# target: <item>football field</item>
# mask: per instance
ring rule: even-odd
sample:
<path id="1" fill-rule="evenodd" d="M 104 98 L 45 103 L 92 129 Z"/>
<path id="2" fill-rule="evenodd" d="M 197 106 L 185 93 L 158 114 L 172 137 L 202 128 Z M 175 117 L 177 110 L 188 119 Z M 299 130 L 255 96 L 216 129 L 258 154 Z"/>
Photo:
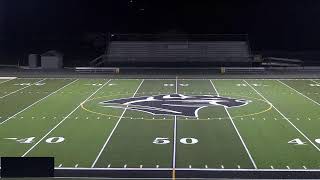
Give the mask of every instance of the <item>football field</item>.
<path id="1" fill-rule="evenodd" d="M 250 169 L 269 170 L 320 170 L 320 80 L 316 79 L 174 79 L 84 79 L 22 78 L 10 79 L 0 78 L 0 157 L 55 157 L 55 168 L 78 169 L 140 169 L 149 170 L 160 169 L 173 171 L 181 169 L 185 170 L 204 169 L 210 170 L 221 169 L 244 170 Z"/>

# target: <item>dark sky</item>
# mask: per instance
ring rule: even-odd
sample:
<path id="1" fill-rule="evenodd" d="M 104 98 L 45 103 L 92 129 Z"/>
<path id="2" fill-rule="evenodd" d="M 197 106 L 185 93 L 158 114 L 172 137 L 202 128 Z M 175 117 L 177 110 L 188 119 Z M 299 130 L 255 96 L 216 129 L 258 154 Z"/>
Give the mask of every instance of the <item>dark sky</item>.
<path id="1" fill-rule="evenodd" d="M 248 33 L 253 44 L 262 49 L 320 49 L 320 0 L 279 0 L 243 1 L 213 0 L 209 1 L 197 0 L 178 1 L 174 0 L 55 0 L 0 0 L 1 4 L 0 15 L 1 15 L 0 22 L 1 33 L 8 39 L 29 36 L 35 36 L 40 35 L 47 36 L 56 35 L 65 36 L 81 34 L 88 32 L 140 33 L 153 33 L 173 31 L 184 33 Z"/>

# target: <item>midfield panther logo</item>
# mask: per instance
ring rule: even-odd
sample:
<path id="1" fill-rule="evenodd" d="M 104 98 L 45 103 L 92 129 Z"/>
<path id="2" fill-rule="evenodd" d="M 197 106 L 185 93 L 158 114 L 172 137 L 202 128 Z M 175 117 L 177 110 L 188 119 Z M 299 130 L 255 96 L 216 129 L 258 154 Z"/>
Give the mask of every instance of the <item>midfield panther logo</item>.
<path id="1" fill-rule="evenodd" d="M 141 111 L 155 115 L 164 115 L 179 116 L 194 117 L 198 117 L 198 111 L 203 108 L 211 106 L 220 106 L 228 108 L 234 107 L 238 107 L 242 106 L 247 105 L 250 101 L 242 99 L 238 99 L 226 97 L 207 95 L 188 96 L 179 94 L 171 94 L 167 95 L 161 95 L 149 96 L 126 98 L 118 99 L 100 102 L 100 104 L 105 107 L 119 108 L 132 110 Z"/>

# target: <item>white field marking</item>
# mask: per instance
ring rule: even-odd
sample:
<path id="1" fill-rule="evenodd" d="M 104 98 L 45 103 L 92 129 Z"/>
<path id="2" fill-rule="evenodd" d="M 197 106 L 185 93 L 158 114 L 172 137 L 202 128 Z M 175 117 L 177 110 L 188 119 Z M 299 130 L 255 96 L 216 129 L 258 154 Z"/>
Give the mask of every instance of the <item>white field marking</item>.
<path id="1" fill-rule="evenodd" d="M 190 166 L 189 164 L 189 168 L 192 168 L 191 164 Z"/>
<path id="2" fill-rule="evenodd" d="M 309 80 L 317 84 L 320 84 L 320 82 L 318 82 L 314 80 L 311 79 Z"/>
<path id="3" fill-rule="evenodd" d="M 0 82 L 0 84 L 6 83 L 7 82 L 12 80 L 14 79 L 10 79 Z"/>
<path id="4" fill-rule="evenodd" d="M 288 169 L 290 169 L 290 167 L 288 166 L 285 167 Z"/>
<path id="5" fill-rule="evenodd" d="M 118 120 L 116 124 L 111 132 L 108 137 L 106 141 L 102 147 L 96 158 L 93 163 L 91 167 L 92 169 L 95 166 L 98 160 L 105 149 L 111 138 L 113 134 L 120 122 L 127 109 L 128 108 L 125 108 Z M 137 93 L 144 81 L 144 79 L 143 79 L 134 93 L 132 97 L 134 97 Z"/>
<path id="6" fill-rule="evenodd" d="M 205 165 L 205 168 L 208 169 L 208 165 Z"/>
<path id="7" fill-rule="evenodd" d="M 122 167 L 127 168 L 127 164 L 126 164 Z"/>
<path id="8" fill-rule="evenodd" d="M 286 120 L 306 139 L 319 151 L 320 151 L 320 148 L 311 141 L 306 135 L 291 122 L 285 115 L 281 112 L 268 100 L 259 92 L 253 87 L 245 80 L 243 80 L 244 82 L 248 84 L 249 88 L 250 87 L 259 95 L 267 102 L 272 105 L 273 108 Z"/>
<path id="9" fill-rule="evenodd" d="M 9 79 L 9 80 L 18 78 L 16 77 L 0 77 L 1 81 L 2 79 L 6 80 Z"/>
<path id="10" fill-rule="evenodd" d="M 283 82 L 279 80 L 276 80 L 287 87 L 292 90 L 299 94 L 307 99 L 320 106 L 320 103 L 319 103 L 312 99 L 302 93 L 295 89 Z"/>
<path id="11" fill-rule="evenodd" d="M 273 168 L 275 167 L 271 166 L 270 165 L 271 169 L 275 169 Z"/>
<path id="12" fill-rule="evenodd" d="M 77 79 L 73 81 L 57 90 L 53 92 L 39 100 L 30 105 L 22 110 L 6 119 L 5 121 L 1 122 L 0 121 L 0 125 L 4 124 L 5 123 L 14 117 L 18 115 L 28 109 L 40 102 L 52 95 L 56 93 L 62 89 L 70 85 L 79 80 L 80 79 Z"/>
<path id="13" fill-rule="evenodd" d="M 303 166 L 304 169 L 307 169 L 306 166 Z"/>
<path id="14" fill-rule="evenodd" d="M 140 168 L 143 168 L 143 165 L 140 165 Z"/>
<path id="15" fill-rule="evenodd" d="M 109 163 L 107 167 L 110 168 L 111 167 L 111 163 L 110 165 Z"/>
<path id="16" fill-rule="evenodd" d="M 224 108 L 235 130 L 238 135 L 239 139 L 241 140 L 242 144 L 246 151 L 249 158 L 250 158 L 251 162 L 256 170 L 257 168 L 256 164 L 255 162 L 251 155 L 251 154 L 244 141 L 237 128 L 227 108 L 225 106 Z M 213 88 L 216 92 L 217 96 L 219 96 L 219 93 L 211 80 L 210 81 L 210 82 Z"/>
<path id="17" fill-rule="evenodd" d="M 80 165 L 78 164 L 76 164 L 75 167 L 76 168 Z"/>
<path id="18" fill-rule="evenodd" d="M 62 167 L 62 164 L 60 164 L 59 167 Z"/>
<path id="19" fill-rule="evenodd" d="M 270 171 L 275 172 L 279 171 L 294 172 L 320 172 L 320 169 L 306 169 L 308 170 L 302 169 L 271 169 L 273 170 L 267 169 L 224 169 L 224 168 L 223 165 L 220 166 L 223 167 L 223 168 L 217 169 L 219 168 L 207 168 L 209 169 L 203 168 L 191 168 L 193 169 L 185 168 L 176 168 L 177 171 L 181 170 L 200 171 L 243 171 L 257 172 L 262 171 Z M 125 168 L 127 169 L 121 168 L 85 168 L 79 167 L 81 168 L 74 168 L 66 167 L 64 168 L 56 168 L 54 169 L 63 170 L 76 170 L 74 171 L 82 170 L 86 170 L 91 171 L 89 170 L 96 171 L 115 170 L 125 171 L 130 170 L 134 170 L 149 171 L 157 170 L 164 171 L 173 170 L 173 168 Z M 1 170 L 1 166 L 0 168 Z"/>
<path id="20" fill-rule="evenodd" d="M 78 109 L 79 109 L 79 107 L 93 96 L 106 85 L 111 81 L 111 79 L 107 81 L 104 85 L 99 88 L 93 93 L 88 97 L 73 110 L 65 117 L 55 126 L 46 134 L 36 143 L 25 153 L 21 156 L 24 157 L 37 146 L 40 142 L 46 138 L 47 138 L 48 135 L 58 127 L 70 116 Z"/>
<path id="21" fill-rule="evenodd" d="M 9 93 L 5 95 L 0 97 L 0 99 L 2 99 L 8 96 L 20 91 L 29 87 L 33 85 L 32 84 L 39 83 L 47 79 L 43 79 L 41 80 L 36 82 L 29 85 L 19 89 L 15 91 Z"/>
<path id="22" fill-rule="evenodd" d="M 156 168 L 159 168 L 159 165 L 156 165 Z"/>
<path id="23" fill-rule="evenodd" d="M 177 117 L 175 114 L 174 119 L 173 138 L 173 147 L 172 162 L 172 167 L 174 171 L 176 167 L 176 146 L 177 142 L 176 144 L 177 138 Z M 176 77 L 175 81 L 176 87 L 176 92 L 174 93 L 178 94 L 178 78 Z"/>
<path id="24" fill-rule="evenodd" d="M 241 169 L 241 166 L 239 165 L 237 165 L 238 169 Z"/>

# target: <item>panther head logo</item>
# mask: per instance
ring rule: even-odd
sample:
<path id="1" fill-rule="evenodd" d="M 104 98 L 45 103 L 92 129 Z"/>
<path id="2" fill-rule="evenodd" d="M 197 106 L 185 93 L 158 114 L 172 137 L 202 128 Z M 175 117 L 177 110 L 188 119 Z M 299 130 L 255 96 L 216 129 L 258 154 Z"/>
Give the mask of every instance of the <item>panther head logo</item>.
<path id="1" fill-rule="evenodd" d="M 211 106 L 221 106 L 226 108 L 237 107 L 247 105 L 250 101 L 243 99 L 238 99 L 226 97 L 217 96 L 209 95 L 199 95 L 193 96 L 178 94 L 170 94 L 166 95 L 147 96 L 127 98 L 117 99 L 100 102 L 99 104 L 105 107 L 109 107 L 127 109 L 132 110 L 141 111 L 155 115 L 185 116 L 188 117 L 198 117 L 198 111 L 203 108 Z"/>

